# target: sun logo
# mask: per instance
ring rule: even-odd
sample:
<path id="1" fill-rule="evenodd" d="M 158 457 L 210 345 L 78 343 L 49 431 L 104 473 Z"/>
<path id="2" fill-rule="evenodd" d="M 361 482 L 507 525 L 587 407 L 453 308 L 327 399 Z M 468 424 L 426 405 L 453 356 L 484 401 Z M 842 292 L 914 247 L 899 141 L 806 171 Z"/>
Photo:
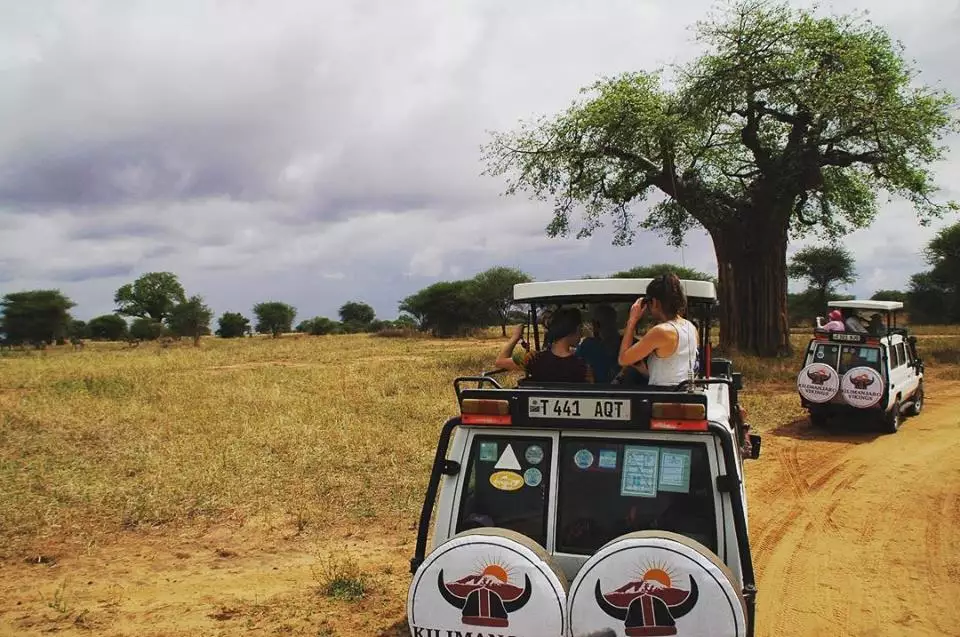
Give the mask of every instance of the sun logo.
<path id="1" fill-rule="evenodd" d="M 532 586 L 529 575 L 524 574 L 525 586 L 521 588 L 510 583 L 511 569 L 503 562 L 496 560 L 487 560 L 476 565 L 471 574 L 465 576 L 454 582 L 446 583 L 442 569 L 438 575 L 438 587 L 441 594 L 448 603 L 462 611 L 462 622 L 468 625 L 492 627 L 507 627 L 509 614 L 525 606 L 532 594 Z"/>
<path id="2" fill-rule="evenodd" d="M 668 588 L 672 587 L 673 581 L 677 578 L 677 574 L 665 563 L 659 562 L 657 563 L 649 563 L 639 569 L 640 579 L 645 582 L 658 584 L 663 587 Z"/>
<path id="3" fill-rule="evenodd" d="M 689 576 L 689 591 L 675 587 L 674 582 L 680 579 L 679 574 L 663 562 L 643 564 L 637 571 L 636 578 L 611 592 L 603 593 L 601 582 L 597 580 L 595 598 L 599 606 L 607 615 L 624 622 L 626 635 L 636 637 L 677 635 L 676 620 L 692 611 L 698 601 L 698 588 L 693 576 Z"/>

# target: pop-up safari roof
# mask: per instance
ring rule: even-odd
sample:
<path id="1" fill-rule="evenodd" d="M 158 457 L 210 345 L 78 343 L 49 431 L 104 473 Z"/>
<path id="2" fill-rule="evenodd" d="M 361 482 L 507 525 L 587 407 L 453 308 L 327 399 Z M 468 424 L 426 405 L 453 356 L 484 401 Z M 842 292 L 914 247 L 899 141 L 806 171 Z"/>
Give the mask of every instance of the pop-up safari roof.
<path id="1" fill-rule="evenodd" d="M 846 301 L 832 301 L 828 302 L 828 307 L 832 308 L 862 310 L 876 312 L 894 312 L 903 309 L 903 303 L 896 301 L 858 300 L 850 300 Z"/>
<path id="2" fill-rule="evenodd" d="M 567 280 L 524 283 L 514 285 L 514 301 L 534 304 L 557 303 L 599 303 L 632 302 L 645 295 L 646 290 L 652 279 L 646 278 L 612 278 L 600 279 Z M 716 289 L 712 282 L 696 280 L 681 280 L 689 303 L 712 305 L 717 303 Z"/>

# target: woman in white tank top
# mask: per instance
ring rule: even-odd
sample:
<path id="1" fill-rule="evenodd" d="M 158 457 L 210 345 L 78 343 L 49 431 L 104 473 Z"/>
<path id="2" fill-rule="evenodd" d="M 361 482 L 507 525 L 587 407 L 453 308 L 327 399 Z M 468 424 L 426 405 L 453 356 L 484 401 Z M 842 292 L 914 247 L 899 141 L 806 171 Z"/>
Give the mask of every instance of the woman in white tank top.
<path id="1" fill-rule="evenodd" d="M 698 336 L 696 327 L 682 316 L 686 309 L 686 298 L 680 281 L 674 274 L 670 273 L 655 278 L 648 286 L 645 297 L 639 300 L 631 307 L 630 314 L 622 339 L 618 361 L 621 366 L 634 366 L 649 356 L 647 363 L 650 375 L 649 384 L 656 386 L 673 386 L 693 376 L 698 354 Z M 658 324 L 651 328 L 638 342 L 633 343 L 637 324 L 648 307 Z"/>

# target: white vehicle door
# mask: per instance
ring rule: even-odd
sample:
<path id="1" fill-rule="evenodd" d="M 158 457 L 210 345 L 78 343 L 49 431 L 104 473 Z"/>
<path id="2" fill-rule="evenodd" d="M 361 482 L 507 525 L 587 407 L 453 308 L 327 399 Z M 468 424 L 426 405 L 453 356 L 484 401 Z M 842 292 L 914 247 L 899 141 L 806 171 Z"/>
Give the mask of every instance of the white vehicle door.
<path id="1" fill-rule="evenodd" d="M 889 402 L 891 406 L 896 396 L 900 395 L 901 403 L 907 400 L 916 389 L 918 380 L 914 369 L 910 365 L 907 353 L 907 348 L 902 335 L 897 334 L 892 337 L 890 347 L 891 359 L 890 390 L 891 398 Z M 896 367 L 892 366 L 896 362 Z"/>

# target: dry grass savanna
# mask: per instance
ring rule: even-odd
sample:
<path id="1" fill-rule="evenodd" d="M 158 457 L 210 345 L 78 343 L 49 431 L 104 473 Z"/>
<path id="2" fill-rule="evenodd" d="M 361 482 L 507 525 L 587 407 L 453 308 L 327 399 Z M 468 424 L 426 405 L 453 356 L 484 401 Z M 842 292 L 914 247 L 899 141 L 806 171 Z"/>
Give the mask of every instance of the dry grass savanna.
<path id="1" fill-rule="evenodd" d="M 405 635 L 404 605 L 416 523 L 440 424 L 457 410 L 451 378 L 489 368 L 501 340 L 494 331 L 471 339 L 379 338 L 368 335 L 221 340 L 206 337 L 198 349 L 186 342 L 165 347 L 155 344 L 90 343 L 81 350 L 65 345 L 41 351 L 4 352 L 0 364 L 0 634 L 207 635 L 212 634 Z M 857 467 L 851 453 L 920 435 L 925 414 L 907 423 L 896 439 L 855 432 L 813 439 L 792 387 L 806 335 L 793 334 L 797 357 L 773 362 L 736 356 L 737 367 L 744 372 L 749 420 L 765 438 L 762 458 L 748 467 L 752 540 L 756 546 L 761 595 L 758 635 L 795 634 L 772 590 L 786 586 L 778 572 L 797 566 L 778 553 L 783 542 L 802 543 L 820 535 L 792 538 L 783 518 L 803 521 L 808 505 L 771 516 L 785 502 L 800 503 L 813 484 L 832 486 L 833 475 L 808 481 L 801 468 Z M 918 344 L 928 363 L 930 410 L 941 400 L 960 400 L 960 330 L 955 327 L 924 327 Z M 927 565 L 919 577 L 960 580 L 960 562 Z M 928 434 L 941 436 L 936 453 L 959 448 L 957 423 Z M 947 543 L 960 539 L 954 526 L 927 541 Z M 960 474 L 952 472 L 940 486 L 960 494 Z M 940 579 L 927 585 L 955 598 L 960 589 L 937 589 Z M 836 500 L 855 485 L 833 487 Z M 956 499 L 935 503 L 960 512 Z M 763 500 L 772 488 L 779 491 L 768 507 Z"/>

